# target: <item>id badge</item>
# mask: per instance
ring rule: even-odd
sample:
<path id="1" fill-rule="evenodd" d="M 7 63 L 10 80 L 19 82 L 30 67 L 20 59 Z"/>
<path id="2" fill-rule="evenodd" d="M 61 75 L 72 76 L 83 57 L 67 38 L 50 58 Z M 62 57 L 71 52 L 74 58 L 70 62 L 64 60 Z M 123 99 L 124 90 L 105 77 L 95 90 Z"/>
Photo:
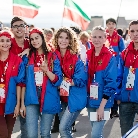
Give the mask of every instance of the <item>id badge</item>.
<path id="1" fill-rule="evenodd" d="M 133 90 L 134 86 L 135 76 L 135 68 L 130 67 L 129 70 L 128 76 L 127 77 L 126 90 Z"/>
<path id="2" fill-rule="evenodd" d="M 61 84 L 60 87 L 60 96 L 69 96 L 69 91 L 71 84 L 71 80 L 67 78 L 64 78 L 64 79 Z"/>
<path id="3" fill-rule="evenodd" d="M 0 84 L 0 103 L 5 103 L 5 84 Z"/>
<path id="4" fill-rule="evenodd" d="M 93 99 L 98 100 L 98 83 L 92 83 L 90 86 L 90 98 Z"/>
<path id="5" fill-rule="evenodd" d="M 41 67 L 34 67 L 35 80 L 36 86 L 42 86 L 43 82 L 43 73 L 41 69 L 39 68 Z"/>

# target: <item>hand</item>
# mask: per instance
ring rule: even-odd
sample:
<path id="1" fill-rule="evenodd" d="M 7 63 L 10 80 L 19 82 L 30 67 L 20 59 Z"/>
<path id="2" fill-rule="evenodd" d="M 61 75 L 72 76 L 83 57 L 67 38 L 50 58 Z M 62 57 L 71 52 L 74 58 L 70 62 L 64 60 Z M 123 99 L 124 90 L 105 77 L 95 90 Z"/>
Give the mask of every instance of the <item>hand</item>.
<path id="1" fill-rule="evenodd" d="M 104 119 L 104 108 L 100 107 L 97 109 L 97 121 L 100 121 Z"/>
<path id="2" fill-rule="evenodd" d="M 17 104 L 14 110 L 14 114 L 13 118 L 18 116 L 19 114 L 19 112 L 20 106 L 18 105 Z"/>
<path id="3" fill-rule="evenodd" d="M 49 70 L 46 62 L 45 59 L 45 55 L 44 57 L 44 61 L 42 58 L 41 61 L 42 59 L 42 64 L 40 65 L 40 69 L 44 72 L 50 71 Z"/>
<path id="4" fill-rule="evenodd" d="M 117 101 L 118 106 L 121 102 L 120 100 L 117 100 Z"/>
<path id="5" fill-rule="evenodd" d="M 20 114 L 24 119 L 26 115 L 26 107 L 23 105 L 21 105 L 20 112 Z"/>
<path id="6" fill-rule="evenodd" d="M 28 48 L 26 49 L 21 53 L 17 55 L 21 57 L 21 58 L 25 55 L 27 55 L 28 58 L 29 52 L 30 49 Z"/>

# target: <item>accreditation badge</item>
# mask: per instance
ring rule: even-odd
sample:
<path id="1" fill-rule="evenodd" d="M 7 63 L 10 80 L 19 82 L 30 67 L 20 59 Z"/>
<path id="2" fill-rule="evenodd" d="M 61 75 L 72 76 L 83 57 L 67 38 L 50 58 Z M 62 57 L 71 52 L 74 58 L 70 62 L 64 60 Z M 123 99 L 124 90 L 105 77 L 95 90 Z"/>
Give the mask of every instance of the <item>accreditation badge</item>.
<path id="1" fill-rule="evenodd" d="M 5 103 L 6 100 L 5 99 L 6 96 L 5 91 L 5 84 L 0 84 L 0 103 Z"/>
<path id="2" fill-rule="evenodd" d="M 135 68 L 132 68 L 132 66 L 130 66 L 128 76 L 127 77 L 126 90 L 133 90 L 134 86 L 135 76 Z"/>
<path id="3" fill-rule="evenodd" d="M 93 99 L 98 100 L 98 83 L 95 82 L 91 84 L 90 87 L 90 98 Z"/>
<path id="4" fill-rule="evenodd" d="M 71 79 L 65 77 L 62 82 L 60 86 L 60 96 L 69 96 L 69 92 L 71 84 Z"/>
<path id="5" fill-rule="evenodd" d="M 34 71 L 35 79 L 36 86 L 42 86 L 43 82 L 43 71 L 39 68 L 41 67 L 34 67 Z"/>

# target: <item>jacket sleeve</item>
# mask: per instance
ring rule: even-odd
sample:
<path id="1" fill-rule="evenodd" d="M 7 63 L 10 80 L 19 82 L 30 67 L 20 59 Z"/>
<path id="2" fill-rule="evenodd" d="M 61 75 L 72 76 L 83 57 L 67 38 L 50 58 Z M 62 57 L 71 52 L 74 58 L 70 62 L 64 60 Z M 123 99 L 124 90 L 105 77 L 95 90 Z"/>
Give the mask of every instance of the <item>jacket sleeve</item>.
<path id="1" fill-rule="evenodd" d="M 122 52 L 125 48 L 125 44 L 123 38 L 120 38 L 119 45 L 119 52 Z"/>
<path id="2" fill-rule="evenodd" d="M 117 81 L 117 87 L 115 95 L 115 99 L 117 100 L 121 100 L 121 91 L 122 85 L 123 75 L 124 65 L 123 67 L 124 63 L 124 60 L 123 62 L 122 57 L 120 57 L 118 67 Z"/>
<path id="3" fill-rule="evenodd" d="M 25 74 L 25 66 L 23 62 L 24 61 L 22 61 L 19 66 L 18 73 L 18 77 L 17 75 L 16 81 L 18 84 L 21 83 L 26 83 L 24 82 Z"/>
<path id="4" fill-rule="evenodd" d="M 108 64 L 108 65 L 105 70 L 104 73 L 104 85 L 103 94 L 104 94 L 110 97 L 111 95 L 115 93 L 116 89 L 116 85 L 117 73 L 117 65 L 115 57 L 114 56 L 112 57 L 111 58 Z"/>
<path id="5" fill-rule="evenodd" d="M 53 62 L 53 72 L 56 76 L 56 81 L 54 81 L 51 83 L 55 86 L 60 86 L 61 83 L 63 79 L 62 73 L 61 69 L 60 62 L 57 56 L 55 54 L 56 57 Z"/>
<path id="6" fill-rule="evenodd" d="M 25 72 L 24 79 L 23 77 L 22 82 L 17 84 L 17 86 L 26 87 L 26 69 L 28 62 L 28 58 L 25 54 L 22 58 L 23 64 L 24 64 Z"/>
<path id="7" fill-rule="evenodd" d="M 85 67 L 83 62 L 81 62 L 83 61 L 79 59 L 76 63 L 73 77 L 73 81 L 75 86 L 80 87 L 84 87 L 86 85 L 87 77 L 87 72 L 86 67 Z"/>

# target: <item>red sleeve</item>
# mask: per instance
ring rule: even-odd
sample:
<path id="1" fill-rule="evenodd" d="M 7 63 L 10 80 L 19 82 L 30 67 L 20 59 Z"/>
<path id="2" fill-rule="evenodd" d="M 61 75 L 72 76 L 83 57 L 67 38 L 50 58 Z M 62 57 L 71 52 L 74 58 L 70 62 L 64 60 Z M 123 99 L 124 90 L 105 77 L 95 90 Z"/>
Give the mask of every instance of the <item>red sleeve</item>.
<path id="1" fill-rule="evenodd" d="M 59 76 L 55 75 L 55 79 L 52 81 L 50 82 L 55 83 L 58 81 L 58 77 Z"/>
<path id="2" fill-rule="evenodd" d="M 18 83 L 17 86 L 24 87 L 26 87 L 26 84 L 22 83 Z"/>

